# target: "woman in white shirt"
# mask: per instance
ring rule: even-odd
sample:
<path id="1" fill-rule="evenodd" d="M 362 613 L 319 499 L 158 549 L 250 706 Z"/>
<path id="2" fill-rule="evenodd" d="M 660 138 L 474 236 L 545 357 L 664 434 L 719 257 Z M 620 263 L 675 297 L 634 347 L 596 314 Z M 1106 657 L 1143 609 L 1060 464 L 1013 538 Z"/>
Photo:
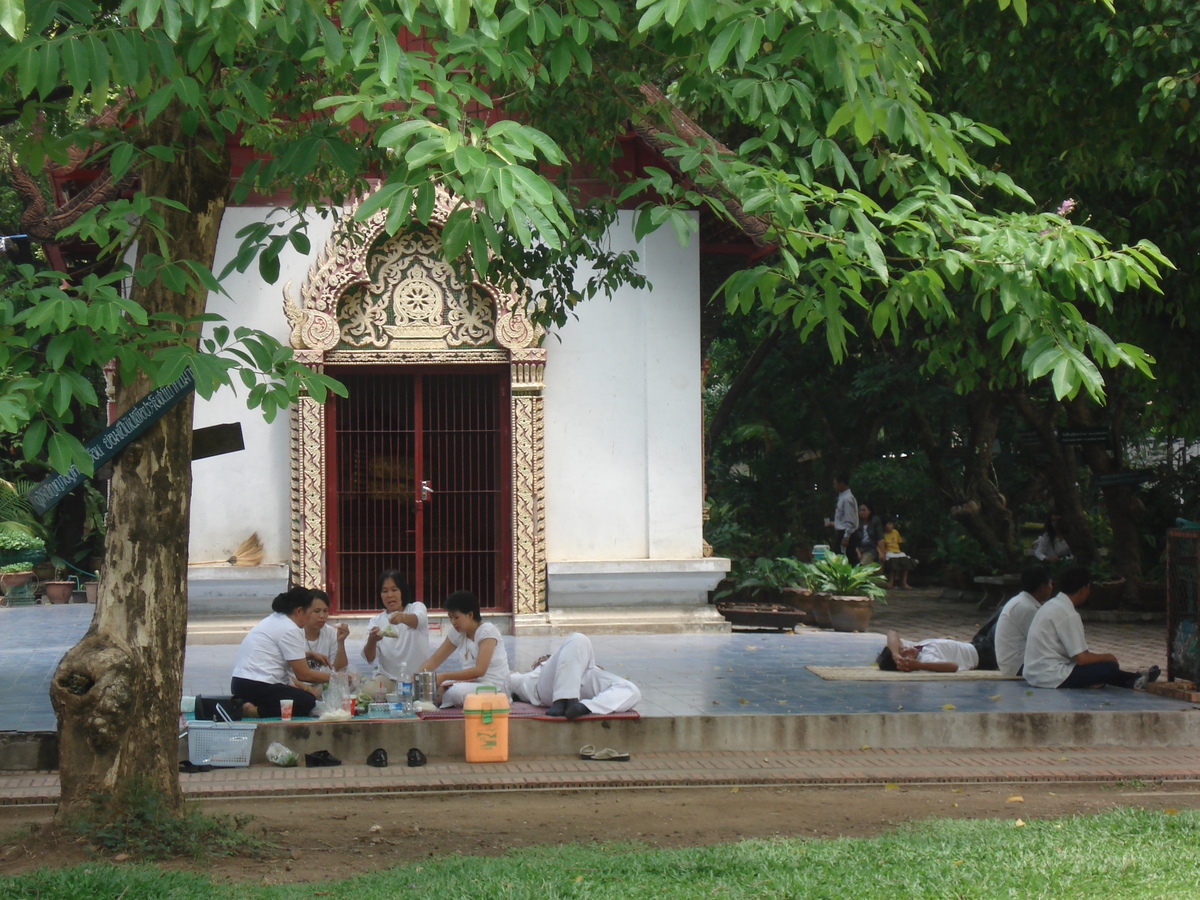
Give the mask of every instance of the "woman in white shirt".
<path id="1" fill-rule="evenodd" d="M 1044 531 L 1036 540 L 1032 549 L 1033 555 L 1039 560 L 1045 562 L 1055 562 L 1066 559 L 1070 559 L 1072 555 L 1071 550 L 1061 531 L 1062 515 L 1053 512 L 1047 520 Z"/>
<path id="2" fill-rule="evenodd" d="M 467 666 L 454 672 L 437 673 L 436 678 L 443 708 L 463 705 L 465 698 L 481 684 L 495 686 L 499 692 L 506 692 L 509 672 L 506 650 L 500 632 L 493 623 L 482 623 L 479 600 L 470 591 L 459 591 L 450 595 L 444 605 L 453 629 L 434 653 L 420 666 L 419 670 L 434 671 L 458 648 Z"/>
<path id="3" fill-rule="evenodd" d="M 331 675 L 330 671 L 316 671 L 309 665 L 304 630 L 310 616 L 314 592 L 298 587 L 276 597 L 272 603 L 273 613 L 255 625 L 242 641 L 231 677 L 231 694 L 243 701 L 245 714 L 252 717 L 280 717 L 280 700 L 287 699 L 293 700 L 293 717 L 310 716 L 317 700 L 315 694 L 296 685 L 300 682 L 327 683 Z"/>
<path id="4" fill-rule="evenodd" d="M 413 598 L 413 590 L 404 575 L 396 569 L 382 571 L 377 582 L 384 609 L 370 620 L 368 634 L 362 653 L 368 663 L 374 663 L 377 674 L 395 681 L 401 681 L 404 674 L 409 680 L 429 655 L 428 614 L 425 604 Z"/>
<path id="5" fill-rule="evenodd" d="M 335 627 L 327 624 L 329 613 L 329 600 L 326 591 L 312 590 L 313 600 L 310 610 L 310 617 L 304 629 L 308 660 L 313 669 L 331 669 L 335 671 L 344 671 L 348 666 L 345 644 L 350 629 L 344 622 Z"/>

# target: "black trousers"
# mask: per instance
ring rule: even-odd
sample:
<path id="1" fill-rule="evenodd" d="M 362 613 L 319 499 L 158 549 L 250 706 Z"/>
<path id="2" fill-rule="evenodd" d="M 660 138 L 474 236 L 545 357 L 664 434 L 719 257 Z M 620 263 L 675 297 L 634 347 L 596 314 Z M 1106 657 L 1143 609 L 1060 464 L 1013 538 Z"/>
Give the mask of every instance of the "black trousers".
<path id="1" fill-rule="evenodd" d="M 231 693 L 242 700 L 253 704 L 257 707 L 260 717 L 271 718 L 280 716 L 280 700 L 289 699 L 293 701 L 293 717 L 306 717 L 311 715 L 318 699 L 310 692 L 283 684 L 272 684 L 234 677 L 231 680 Z"/>

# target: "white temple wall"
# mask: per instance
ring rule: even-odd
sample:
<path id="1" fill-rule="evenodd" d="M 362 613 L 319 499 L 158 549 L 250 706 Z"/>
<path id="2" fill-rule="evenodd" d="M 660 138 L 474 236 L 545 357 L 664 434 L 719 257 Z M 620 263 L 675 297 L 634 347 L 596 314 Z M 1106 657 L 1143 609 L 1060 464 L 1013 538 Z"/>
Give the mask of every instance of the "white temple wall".
<path id="1" fill-rule="evenodd" d="M 263 565 L 287 565 L 290 555 L 290 491 L 288 410 L 282 410 L 271 424 L 266 423 L 259 409 L 251 410 L 245 404 L 247 390 L 236 378 L 237 390 L 223 389 L 207 401 L 197 397 L 194 427 L 241 422 L 245 450 L 194 461 L 190 548 L 191 561 L 225 559 L 249 534 L 257 532 L 264 545 Z M 232 327 L 245 326 L 261 329 L 287 345 L 290 331 L 283 311 L 282 288 L 290 279 L 293 293 L 297 292 L 311 264 L 311 257 L 299 254 L 289 245 L 280 255 L 281 275 L 275 284 L 267 284 L 258 277 L 256 263 L 243 276 L 231 276 L 227 281 L 230 296 L 211 294 L 207 311 L 223 315 Z M 225 213 L 217 248 L 214 268 L 219 271 L 235 254 L 240 241 L 235 236 L 243 227 L 261 221 L 271 210 L 260 207 L 230 207 Z M 308 235 L 313 248 L 323 247 L 332 230 L 332 221 L 317 219 L 310 223 Z"/>
<path id="2" fill-rule="evenodd" d="M 576 317 L 545 340 L 548 353 L 545 375 L 546 532 L 548 571 L 548 605 L 551 610 L 581 606 L 702 605 L 730 562 L 702 557 L 702 431 L 698 239 L 682 248 L 672 229 L 662 229 L 636 244 L 642 271 L 652 284 L 645 289 L 622 288 L 611 300 L 595 299 L 576 308 Z M 611 235 L 615 249 L 634 249 L 632 214 L 623 212 Z"/>
<path id="3" fill-rule="evenodd" d="M 612 235 L 614 250 L 636 249 L 651 286 L 643 290 L 623 287 L 611 300 L 598 298 L 580 305 L 566 325 L 546 338 L 545 410 L 547 557 L 551 560 L 589 560 L 699 557 L 701 545 L 701 410 L 698 259 L 697 241 L 683 249 L 670 228 L 654 233 L 634 246 L 631 215 L 624 212 Z"/>
<path id="4" fill-rule="evenodd" d="M 683 247 L 668 228 L 645 238 L 637 247 L 650 289 L 621 289 L 612 300 L 596 299 L 581 305 L 567 325 L 545 339 L 548 357 L 545 373 L 546 548 L 549 606 L 704 605 L 706 594 L 729 566 L 727 560 L 702 559 L 702 483 L 698 241 Z M 264 565 L 286 566 L 290 556 L 290 489 L 289 420 L 285 411 L 270 425 L 244 403 L 246 389 L 239 384 L 237 393 L 226 388 L 208 401 L 197 399 L 194 427 L 240 421 L 247 449 L 194 462 L 190 560 L 223 560 L 253 531 L 264 542 Z M 287 344 L 289 333 L 282 302 L 283 285 L 290 280 L 296 294 L 313 260 L 288 247 L 280 255 L 280 280 L 267 286 L 254 269 L 229 281 L 231 297 L 212 295 L 208 310 L 224 315 L 230 324 L 257 327 Z M 238 230 L 271 212 L 263 207 L 227 209 L 217 250 L 217 270 L 236 253 Z M 617 248 L 634 248 L 631 214 L 623 213 L 611 236 Z M 313 248 L 322 247 L 333 223 L 316 219 L 308 232 Z"/>

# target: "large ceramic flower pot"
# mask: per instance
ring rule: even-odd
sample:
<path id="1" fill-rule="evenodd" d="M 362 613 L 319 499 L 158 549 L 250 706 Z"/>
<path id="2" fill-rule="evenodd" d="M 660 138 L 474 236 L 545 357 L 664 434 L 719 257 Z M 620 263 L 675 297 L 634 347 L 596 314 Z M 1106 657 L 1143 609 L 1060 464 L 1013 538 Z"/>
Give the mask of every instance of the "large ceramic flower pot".
<path id="1" fill-rule="evenodd" d="M 25 586 L 32 579 L 34 574 L 32 571 L 0 573 L 0 586 L 6 590 L 13 587 Z"/>
<path id="2" fill-rule="evenodd" d="M 817 626 L 817 620 L 815 612 L 816 601 L 814 593 L 810 590 L 798 588 L 785 588 L 782 592 L 782 601 L 804 615 L 803 624 L 807 626 Z"/>
<path id="3" fill-rule="evenodd" d="M 829 614 L 832 627 L 835 631 L 844 632 L 864 632 L 870 623 L 873 601 L 867 596 L 832 595 L 829 602 Z"/>
<path id="4" fill-rule="evenodd" d="M 56 604 L 64 604 L 70 602 L 72 593 L 74 589 L 74 583 L 69 581 L 48 581 L 44 583 L 45 598 L 51 603 Z"/>
<path id="5" fill-rule="evenodd" d="M 812 611 L 815 621 L 816 626 L 822 628 L 831 628 L 832 626 L 830 606 L 832 602 L 831 596 L 825 593 L 817 592 L 812 593 Z"/>

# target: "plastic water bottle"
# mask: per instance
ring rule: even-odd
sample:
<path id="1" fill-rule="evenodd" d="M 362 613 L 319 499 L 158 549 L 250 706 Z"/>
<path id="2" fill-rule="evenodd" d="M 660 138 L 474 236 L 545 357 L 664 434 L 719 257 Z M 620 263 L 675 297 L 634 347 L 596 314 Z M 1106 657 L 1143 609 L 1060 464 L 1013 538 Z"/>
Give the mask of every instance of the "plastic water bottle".
<path id="1" fill-rule="evenodd" d="M 406 666 L 402 666 L 400 673 L 400 680 L 398 685 L 401 705 L 404 715 L 409 716 L 413 714 L 413 682 L 411 676 L 408 674 Z"/>

